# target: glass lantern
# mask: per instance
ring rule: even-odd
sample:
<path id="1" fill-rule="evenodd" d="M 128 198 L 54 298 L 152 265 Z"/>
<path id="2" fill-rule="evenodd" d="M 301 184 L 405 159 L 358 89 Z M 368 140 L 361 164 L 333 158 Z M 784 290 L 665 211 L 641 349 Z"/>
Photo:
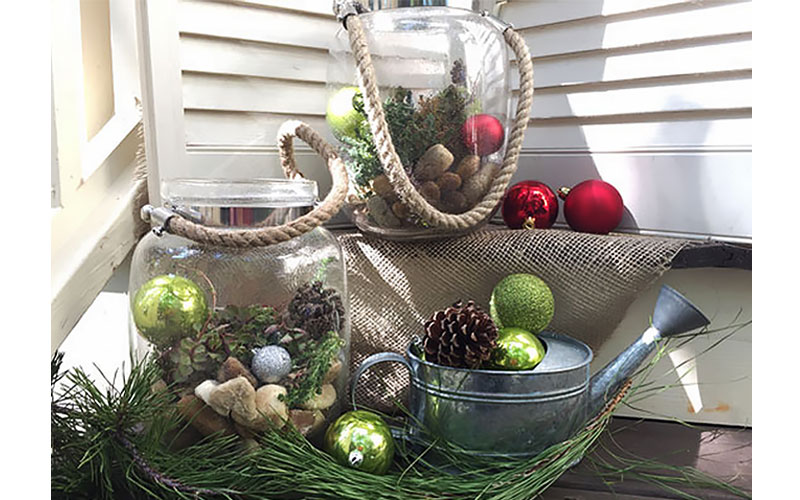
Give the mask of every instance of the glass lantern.
<path id="1" fill-rule="evenodd" d="M 176 403 L 181 414 L 203 435 L 220 432 L 250 437 L 273 426 L 293 425 L 312 440 L 343 410 L 349 357 L 350 323 L 344 257 L 336 238 L 322 226 L 287 241 L 266 246 L 239 248 L 202 244 L 174 234 L 151 232 L 140 241 L 133 255 L 129 289 L 132 351 L 137 359 L 149 353 L 163 370 L 164 382 L 175 388 Z M 180 215 L 210 228 L 235 229 L 282 225 L 310 211 L 317 201 L 317 184 L 307 180 L 259 180 L 240 182 L 182 179 L 165 183 L 165 204 Z"/>
<path id="2" fill-rule="evenodd" d="M 369 4 L 373 11 L 359 14 L 366 38 L 389 134 L 398 158 L 414 189 L 434 208 L 444 214 L 464 214 L 483 199 L 502 166 L 508 141 L 512 101 L 509 75 L 510 53 L 499 22 L 490 16 L 470 10 L 473 4 L 482 2 L 374 0 Z M 349 172 L 354 223 L 363 231 L 390 238 L 434 236 L 441 232 L 406 203 L 392 183 L 380 156 L 381 145 L 376 143 L 365 106 L 365 97 L 358 85 L 357 67 L 347 29 L 341 27 L 329 51 L 327 123 L 337 141 Z"/>

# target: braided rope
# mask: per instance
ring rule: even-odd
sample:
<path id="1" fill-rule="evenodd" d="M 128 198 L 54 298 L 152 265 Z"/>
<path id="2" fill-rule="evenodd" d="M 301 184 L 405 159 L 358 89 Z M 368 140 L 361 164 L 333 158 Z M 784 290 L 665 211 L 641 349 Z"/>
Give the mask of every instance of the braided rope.
<path id="1" fill-rule="evenodd" d="M 380 100 L 375 73 L 361 20 L 358 15 L 350 15 L 345 20 L 357 69 L 358 83 L 364 94 L 365 108 L 370 126 L 384 171 L 400 201 L 411 210 L 433 226 L 453 230 L 462 230 L 471 228 L 485 220 L 501 200 L 516 169 L 525 131 L 528 125 L 534 89 L 533 80 L 533 65 L 528 48 L 523 38 L 511 28 L 504 30 L 504 37 L 516 54 L 520 76 L 520 91 L 514 123 L 504 161 L 489 190 L 480 203 L 462 214 L 447 214 L 438 210 L 425 200 L 412 184 L 395 150 Z"/>
<path id="2" fill-rule="evenodd" d="M 278 133 L 281 166 L 287 178 L 293 179 L 304 176 L 297 168 L 294 156 L 293 139 L 297 137 L 304 141 L 325 160 L 333 179 L 332 188 L 321 204 L 308 213 L 288 223 L 278 226 L 272 226 L 249 229 L 230 229 L 214 228 L 195 223 L 179 216 L 170 217 L 166 230 L 173 234 L 188 238 L 200 243 L 242 248 L 264 246 L 284 242 L 308 232 L 318 227 L 335 215 L 344 203 L 347 191 L 348 181 L 345 168 L 335 149 L 307 124 L 294 120 L 284 122 Z"/>

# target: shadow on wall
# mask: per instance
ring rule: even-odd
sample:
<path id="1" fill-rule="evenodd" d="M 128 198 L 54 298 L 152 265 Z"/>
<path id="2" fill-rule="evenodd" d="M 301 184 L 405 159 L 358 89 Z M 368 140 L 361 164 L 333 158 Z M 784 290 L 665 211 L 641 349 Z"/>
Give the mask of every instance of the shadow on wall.
<path id="1" fill-rule="evenodd" d="M 683 155 L 669 167 L 671 178 L 681 181 L 672 186 L 660 184 L 658 180 L 644 168 L 634 169 L 635 177 L 631 183 L 642 192 L 651 193 L 651 199 L 645 204 L 652 212 L 673 213 L 679 211 L 683 212 L 682 219 L 689 214 L 693 217 L 704 219 L 707 212 L 713 212 L 713 207 L 706 211 L 703 206 L 708 206 L 709 201 L 702 194 L 703 186 L 705 182 L 701 175 L 703 170 L 700 164 L 703 160 L 702 155 Z M 709 131 L 708 122 L 691 121 L 679 129 L 663 125 L 658 128 L 651 142 L 656 146 L 664 142 L 671 144 L 693 145 L 704 144 Z M 673 95 L 664 104 L 669 109 L 698 109 L 698 103 L 689 101 L 678 95 Z M 658 229 L 680 231 L 679 227 L 671 226 L 675 221 L 661 215 Z M 684 220 L 683 225 L 693 227 L 708 227 L 709 223 L 699 222 L 689 224 Z M 684 186 L 692 186 L 695 190 L 694 194 L 677 190 Z M 690 203 L 697 208 L 688 211 L 677 205 Z M 664 176 L 658 176 L 662 181 Z"/>
<path id="2" fill-rule="evenodd" d="M 534 144 L 534 147 L 523 145 L 518 164 L 518 169 L 511 181 L 511 184 L 530 179 L 536 180 L 541 172 L 546 172 L 547 183 L 556 193 L 560 187 L 572 187 L 585 180 L 592 179 L 602 179 L 593 156 L 586 154 L 590 148 L 582 126 L 589 121 L 578 117 L 553 119 L 543 118 L 530 118 L 526 144 Z M 538 65 L 543 73 L 541 86 L 548 87 L 566 83 L 562 75 L 557 74 L 558 66 L 563 60 L 553 63 L 546 60 L 538 60 L 537 47 L 529 43 L 536 71 Z M 548 99 L 560 101 L 553 104 L 554 109 L 565 110 L 564 116 L 572 116 L 572 108 L 567 95 L 555 90 L 546 89 L 542 90 L 537 89 L 534 96 L 531 114 L 535 117 L 539 114 L 537 108 L 537 96 L 548 95 Z M 584 81 L 602 81 L 605 70 L 605 58 L 596 57 L 583 62 L 585 68 L 581 71 Z M 601 47 L 605 36 L 605 23 L 586 23 L 580 36 L 593 47 Z M 569 150 L 552 148 L 531 136 L 540 127 L 552 127 L 557 130 L 559 143 L 572 145 Z M 600 16 L 603 12 L 604 0 L 590 0 L 582 3 L 578 8 L 582 17 Z M 625 207 L 622 224 L 626 228 L 638 228 L 633 214 Z M 563 200 L 559 200 L 559 213 L 556 225 L 567 225 L 563 213 Z M 552 76 L 547 75 L 547 71 L 552 71 Z M 526 29 L 522 28 L 521 33 L 525 34 Z M 513 23 L 515 19 L 508 19 Z"/>
<path id="3" fill-rule="evenodd" d="M 627 207 L 636 205 L 639 218 L 660 221 L 658 229 L 671 230 L 669 213 L 682 208 L 676 204 L 686 203 L 689 195 L 683 192 L 676 193 L 676 186 L 701 186 L 703 182 L 697 163 L 702 161 L 700 156 L 689 155 L 670 165 L 659 160 L 657 168 L 670 168 L 680 182 L 656 185 L 665 175 L 653 175 L 649 158 L 659 154 L 658 147 L 664 144 L 698 145 L 704 143 L 709 132 L 707 123 L 697 121 L 694 117 L 686 117 L 686 127 L 657 125 L 666 118 L 644 114 L 625 114 L 601 116 L 571 116 L 582 111 L 573 109 L 568 95 L 557 85 L 569 85 L 570 65 L 577 66 L 577 59 L 581 57 L 579 75 L 581 82 L 603 82 L 607 60 L 617 52 L 596 54 L 586 58 L 581 54 L 536 58 L 537 48 L 531 45 L 535 65 L 540 67 L 543 88 L 537 92 L 539 96 L 545 96 L 564 117 L 552 118 L 532 118 L 526 144 L 521 153 L 518 171 L 511 183 L 543 176 L 554 191 L 563 186 L 572 187 L 587 179 L 598 179 L 608 181 L 617 188 L 626 204 L 619 230 L 636 233 L 656 228 L 640 227 L 635 214 Z M 639 153 L 617 154 L 626 150 L 625 137 L 615 138 L 614 143 L 621 145 L 609 150 L 607 144 L 591 143 L 585 128 L 637 123 L 655 125 L 653 135 L 630 144 L 632 148 L 643 146 L 657 150 Z M 602 47 L 606 33 L 606 23 L 583 22 L 581 36 L 593 47 Z M 590 0 L 580 5 L 580 16 L 603 15 L 604 0 Z M 689 102 L 675 94 L 663 103 L 665 109 L 698 109 L 698 103 Z M 697 210 L 686 211 L 694 217 L 703 218 L 706 212 L 703 206 L 711 202 L 696 197 Z M 602 86 L 611 89 L 625 88 L 626 84 L 610 83 Z M 562 201 L 557 225 L 565 226 Z M 537 97 L 535 93 L 532 116 L 542 116 L 537 110 Z M 547 141 L 549 136 L 557 136 L 557 143 L 550 147 Z M 584 91 L 582 87 L 571 88 L 572 93 Z M 636 83 L 637 87 L 652 85 L 652 83 Z M 536 138 L 537 130 L 548 130 Z M 668 119 L 673 122 L 682 120 L 673 116 Z M 695 227 L 708 226 L 700 221 Z M 562 67 L 565 75 L 558 74 Z"/>

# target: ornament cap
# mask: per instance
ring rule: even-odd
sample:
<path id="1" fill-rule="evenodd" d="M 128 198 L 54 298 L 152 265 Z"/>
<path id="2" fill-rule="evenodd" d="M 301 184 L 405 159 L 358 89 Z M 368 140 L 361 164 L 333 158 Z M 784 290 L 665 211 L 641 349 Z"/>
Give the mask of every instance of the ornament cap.
<path id="1" fill-rule="evenodd" d="M 522 226 L 525 229 L 530 230 L 535 229 L 535 226 L 536 218 L 532 216 L 528 216 L 530 217 L 527 217 Z"/>
<path id="2" fill-rule="evenodd" d="M 563 186 L 562 186 L 557 191 L 560 198 L 564 200 L 566 199 L 568 195 L 571 190 L 571 188 Z"/>

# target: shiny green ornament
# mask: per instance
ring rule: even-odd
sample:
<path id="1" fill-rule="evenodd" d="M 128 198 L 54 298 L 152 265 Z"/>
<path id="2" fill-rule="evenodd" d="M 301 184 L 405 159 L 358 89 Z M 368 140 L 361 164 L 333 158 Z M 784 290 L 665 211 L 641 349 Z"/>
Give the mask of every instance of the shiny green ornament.
<path id="1" fill-rule="evenodd" d="M 498 330 L 497 346 L 494 350 L 489 362 L 492 368 L 503 370 L 530 370 L 540 363 L 544 357 L 546 350 L 544 344 L 533 334 L 523 329 L 512 327 L 508 327 Z"/>
<path id="2" fill-rule="evenodd" d="M 389 427 L 377 414 L 362 410 L 357 410 L 343 414 L 329 426 L 325 434 L 323 446 L 325 451 L 342 465 L 363 471 L 380 475 L 387 472 L 392 462 L 394 455 L 395 445 Z"/>
<path id="3" fill-rule="evenodd" d="M 207 319 L 209 313 L 205 294 L 197 284 L 186 278 L 169 274 L 154 277 L 139 288 L 133 299 L 132 312 L 135 325 L 141 334 L 154 345 L 163 348 L 171 345 L 180 338 L 188 336 L 200 330 Z"/>
<path id="4" fill-rule="evenodd" d="M 326 119 L 328 124 L 336 137 L 355 137 L 355 133 L 360 124 L 365 120 L 364 116 L 355 109 L 353 105 L 353 98 L 360 92 L 358 87 L 343 87 L 332 96 L 328 102 L 326 110 Z"/>

